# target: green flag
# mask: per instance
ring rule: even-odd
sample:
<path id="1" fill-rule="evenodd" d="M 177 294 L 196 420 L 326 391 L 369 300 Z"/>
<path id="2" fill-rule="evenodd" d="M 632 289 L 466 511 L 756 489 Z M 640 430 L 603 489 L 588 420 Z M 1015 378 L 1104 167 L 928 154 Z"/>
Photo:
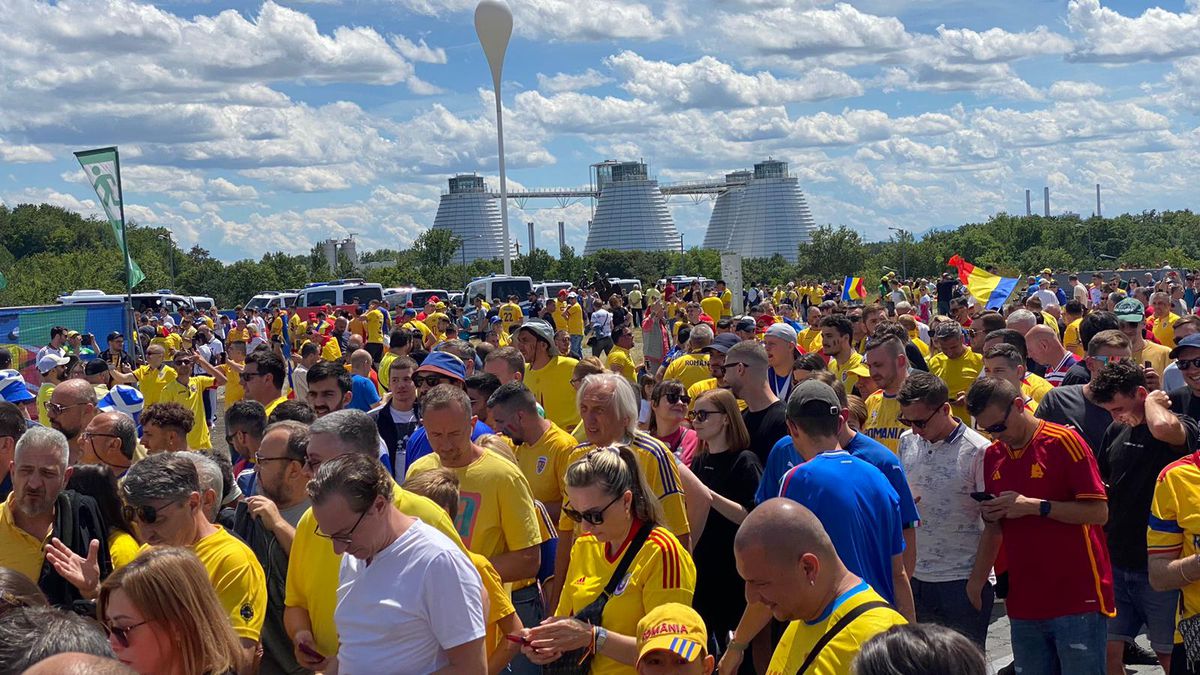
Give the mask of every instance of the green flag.
<path id="1" fill-rule="evenodd" d="M 7 281 L 5 277 L 1 271 L 0 274 L 0 290 L 4 290 L 7 286 Z"/>
<path id="2" fill-rule="evenodd" d="M 139 284 L 145 277 L 139 266 L 131 258 L 127 247 L 119 166 L 119 155 L 116 147 L 105 148 L 74 153 L 93 187 L 104 210 L 120 249 L 124 256 L 128 277 L 128 287 L 132 288 Z"/>

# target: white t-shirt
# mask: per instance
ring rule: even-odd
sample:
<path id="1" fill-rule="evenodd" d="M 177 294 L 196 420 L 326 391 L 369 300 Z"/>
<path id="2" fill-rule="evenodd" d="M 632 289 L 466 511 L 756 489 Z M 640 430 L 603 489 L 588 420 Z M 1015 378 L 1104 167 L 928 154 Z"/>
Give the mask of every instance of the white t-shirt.
<path id="1" fill-rule="evenodd" d="M 1052 291 L 1044 289 L 1040 289 L 1034 294 L 1041 302 L 1044 309 L 1053 306 L 1057 306 L 1060 304 L 1056 294 Z"/>
<path id="2" fill-rule="evenodd" d="M 1086 287 L 1080 283 L 1076 282 L 1073 289 L 1073 297 L 1086 307 L 1090 300 L 1090 295 Z"/>
<path id="3" fill-rule="evenodd" d="M 339 673 L 346 675 L 371 675 L 382 672 L 421 675 L 437 671 L 448 665 L 447 650 L 485 636 L 481 578 L 466 555 L 444 535 L 418 520 L 394 542 L 375 556 L 370 565 L 351 555 L 342 556 L 335 617 L 340 643 L 338 655 Z"/>

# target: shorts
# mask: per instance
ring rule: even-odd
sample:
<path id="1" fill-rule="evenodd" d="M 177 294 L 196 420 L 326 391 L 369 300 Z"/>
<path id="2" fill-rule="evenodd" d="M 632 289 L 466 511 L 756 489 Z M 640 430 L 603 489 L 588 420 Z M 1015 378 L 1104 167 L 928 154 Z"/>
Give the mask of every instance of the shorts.
<path id="1" fill-rule="evenodd" d="M 1114 598 L 1117 614 L 1107 622 L 1107 641 L 1132 642 L 1144 625 L 1152 648 L 1156 653 L 1169 654 L 1173 648 L 1176 612 L 1179 601 L 1179 590 L 1157 591 L 1150 586 L 1147 571 L 1122 568 L 1113 565 L 1112 569 Z"/>

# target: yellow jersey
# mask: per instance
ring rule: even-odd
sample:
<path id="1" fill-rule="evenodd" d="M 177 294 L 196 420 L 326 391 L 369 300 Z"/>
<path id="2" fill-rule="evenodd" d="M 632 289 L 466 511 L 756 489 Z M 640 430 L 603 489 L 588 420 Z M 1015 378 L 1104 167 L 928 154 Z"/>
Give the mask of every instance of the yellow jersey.
<path id="1" fill-rule="evenodd" d="M 573 304 L 568 303 L 564 309 L 564 313 L 566 320 L 566 329 L 572 335 L 582 336 L 584 332 L 583 313 L 581 305 L 577 302 Z"/>
<path id="2" fill-rule="evenodd" d="M 117 529 L 111 529 L 108 534 L 109 552 L 114 570 L 119 569 L 133 560 L 139 554 L 141 546 L 131 534 Z"/>
<path id="3" fill-rule="evenodd" d="M 383 328 L 384 322 L 384 317 L 383 312 L 377 308 L 369 311 L 364 315 L 364 320 L 366 331 L 366 343 L 384 344 Z"/>
<path id="4" fill-rule="evenodd" d="M 811 353 L 819 352 L 823 346 L 823 340 L 819 329 L 811 326 L 799 332 L 797 338 L 797 342 L 806 352 Z"/>
<path id="5" fill-rule="evenodd" d="M 317 522 L 310 507 L 298 523 L 290 553 L 286 585 L 285 606 L 305 608 L 310 620 L 317 651 L 328 656 L 336 655 L 339 645 L 337 629 L 334 621 L 341 556 L 335 554 L 331 540 L 316 534 Z M 393 505 L 407 515 L 417 518 L 446 535 L 457 545 L 462 547 L 462 541 L 447 513 L 433 501 L 403 490 L 398 484 L 393 489 Z"/>
<path id="6" fill-rule="evenodd" d="M 630 356 L 629 351 L 619 346 L 614 345 L 606 358 L 606 367 L 610 370 L 621 375 L 636 385 L 637 379 L 636 372 L 636 368 Z"/>
<path id="7" fill-rule="evenodd" d="M 831 359 L 828 364 L 829 369 L 843 384 L 846 394 L 852 394 L 860 378 L 869 376 L 869 370 L 858 352 L 852 350 L 850 356 L 846 359 L 844 364 L 835 359 Z"/>
<path id="8" fill-rule="evenodd" d="M 511 600 L 510 592 L 506 590 L 499 574 L 486 557 L 473 552 L 468 552 L 468 556 L 481 578 L 483 587 L 488 596 L 485 639 L 485 649 L 489 658 L 499 647 L 503 646 L 506 640 L 500 628 L 499 622 L 516 612 Z"/>
<path id="9" fill-rule="evenodd" d="M 191 376 L 186 386 L 175 380 L 165 386 L 161 401 L 179 403 L 192 412 L 193 416 L 193 426 L 187 437 L 188 448 L 196 450 L 212 449 L 212 445 L 204 407 L 204 391 L 214 385 L 214 378 L 209 376 Z"/>
<path id="10" fill-rule="evenodd" d="M 48 411 L 46 407 L 49 402 L 55 387 L 54 383 L 44 382 L 40 385 L 36 400 L 36 406 L 40 425 L 48 428 L 51 427 Z"/>
<path id="11" fill-rule="evenodd" d="M 201 539 L 191 547 L 208 573 L 221 604 L 228 614 L 233 628 L 238 637 L 258 641 L 266 615 L 267 595 L 265 574 L 256 556 L 247 545 L 219 525 L 215 525 L 218 531 Z"/>
<path id="12" fill-rule="evenodd" d="M 927 361 L 931 355 L 931 351 L 927 343 L 924 342 L 920 337 L 910 336 L 910 340 L 918 349 L 918 350 Z"/>
<path id="13" fill-rule="evenodd" d="M 226 377 L 224 399 L 226 410 L 233 404 L 242 400 L 245 396 L 244 389 L 240 377 L 240 372 L 236 369 L 227 364 L 223 364 L 218 367 Z M 240 363 L 236 365 L 245 365 Z"/>
<path id="14" fill-rule="evenodd" d="M 732 293 L 730 289 L 726 288 L 726 290 L 721 293 L 719 297 L 722 303 L 722 307 L 720 316 L 714 316 L 713 319 L 732 317 Z"/>
<path id="15" fill-rule="evenodd" d="M 15 523 L 12 515 L 14 494 L 10 493 L 6 501 L 0 504 L 0 566 L 9 568 L 24 575 L 36 584 L 40 576 L 44 561 L 44 547 L 51 540 L 52 528 L 47 528 L 45 535 L 39 538 L 31 535 Z"/>
<path id="16" fill-rule="evenodd" d="M 431 335 L 432 331 L 422 322 L 414 320 L 409 320 L 401 325 L 401 328 L 411 331 L 415 330 L 421 332 L 423 341 Z"/>
<path id="17" fill-rule="evenodd" d="M 523 382 L 533 394 L 538 403 L 543 406 L 546 418 L 563 428 L 573 428 L 581 420 L 576 403 L 576 393 L 571 384 L 574 368 L 579 363 L 576 359 L 560 355 L 549 359 L 548 363 L 541 368 L 535 369 L 528 363 Z"/>
<path id="18" fill-rule="evenodd" d="M 772 656 L 767 671 L 769 675 L 793 675 L 805 661 L 816 642 L 851 610 L 868 602 L 885 602 L 865 581 L 839 595 L 817 621 L 793 621 L 789 623 Z M 906 620 L 891 607 L 871 608 L 857 617 L 826 643 L 806 672 L 823 675 L 852 675 L 851 665 L 864 643 L 872 637 L 894 626 L 907 624 Z"/>
<path id="19" fill-rule="evenodd" d="M 671 532 L 662 527 L 655 527 L 632 561 L 627 572 L 604 607 L 600 625 L 611 632 L 623 635 L 636 635 L 637 622 L 652 609 L 667 603 L 678 603 L 691 606 L 696 582 L 696 568 L 690 555 Z M 555 616 L 573 616 L 597 598 L 609 582 L 640 524 L 635 522 L 629 537 L 617 551 L 606 553 L 607 546 L 590 534 L 581 535 L 573 543 L 569 565 Z M 590 675 L 627 675 L 633 668 L 602 655 L 597 655 L 591 665 Z"/>
<path id="20" fill-rule="evenodd" d="M 247 342 L 249 341 L 249 328 L 235 328 L 230 329 L 227 334 L 227 343 L 236 341 Z"/>
<path id="21" fill-rule="evenodd" d="M 278 336 L 282 337 L 284 321 L 283 315 L 277 315 L 271 322 L 269 336 Z"/>
<path id="22" fill-rule="evenodd" d="M 1066 326 L 1063 338 L 1063 344 L 1065 348 L 1077 357 L 1081 359 L 1085 357 L 1085 350 L 1082 344 L 1080 334 L 1080 328 L 1082 319 L 1075 319 Z"/>
<path id="23" fill-rule="evenodd" d="M 564 478 L 571 456 L 578 444 L 574 436 L 551 422 L 550 426 L 534 444 L 523 443 L 515 449 L 517 464 L 529 485 L 534 498 L 543 503 L 557 503 L 565 501 L 565 483 Z"/>
<path id="24" fill-rule="evenodd" d="M 708 366 L 709 356 L 708 352 L 693 352 L 676 357 L 667 368 L 663 377 L 664 381 L 671 379 L 682 381 L 685 390 L 695 384 L 712 376 Z"/>
<path id="25" fill-rule="evenodd" d="M 1167 366 L 1174 360 L 1170 358 L 1171 348 L 1145 340 L 1143 350 L 1132 355 L 1134 362 L 1140 365 L 1144 365 L 1148 362 L 1161 378 Z"/>
<path id="26" fill-rule="evenodd" d="M 509 329 L 512 325 L 521 323 L 524 317 L 523 311 L 521 310 L 520 306 L 511 302 L 502 305 L 498 310 L 501 326 L 501 331 L 507 335 Z"/>
<path id="27" fill-rule="evenodd" d="M 638 430 L 629 445 L 637 457 L 639 466 L 651 492 L 658 497 L 664 512 L 663 526 L 679 537 L 689 533 L 690 529 L 686 511 L 686 503 L 675 457 L 663 443 L 646 432 Z M 572 454 L 568 463 L 572 463 L 596 447 L 591 443 L 581 443 Z M 560 514 L 559 531 L 571 531 L 577 524 L 564 514 Z M 564 507 L 570 502 L 564 497 Z"/>
<path id="28" fill-rule="evenodd" d="M 380 360 L 378 372 L 378 377 L 380 386 L 386 389 L 389 385 L 390 379 L 390 368 L 397 355 L 389 351 L 385 351 Z"/>
<path id="29" fill-rule="evenodd" d="M 173 367 L 164 366 L 157 370 L 152 369 L 149 365 L 143 365 L 132 371 L 138 381 L 138 387 L 143 396 L 145 407 L 163 401 L 163 395 L 164 389 L 168 384 L 176 381 L 177 374 Z"/>
<path id="30" fill-rule="evenodd" d="M 699 395 L 706 391 L 712 390 L 718 388 L 717 378 L 709 378 L 698 382 L 687 389 L 687 394 L 689 398 L 689 410 L 693 409 L 695 402 Z M 740 411 L 744 412 L 747 407 L 745 402 L 741 399 L 737 399 L 737 403 Z"/>
<path id="31" fill-rule="evenodd" d="M 867 412 L 867 419 L 860 431 L 885 446 L 894 453 L 898 454 L 900 436 L 910 429 L 908 425 L 899 422 L 901 411 L 899 402 L 897 397 L 886 394 L 883 390 L 879 390 L 867 397 L 865 404 Z"/>
<path id="32" fill-rule="evenodd" d="M 333 362 L 343 357 L 342 351 L 339 342 L 336 338 L 330 337 L 326 341 L 322 347 L 321 354 L 322 360 Z"/>
<path id="33" fill-rule="evenodd" d="M 1160 344 L 1169 348 L 1174 348 L 1176 345 L 1174 323 L 1179 320 L 1179 316 L 1172 312 L 1165 320 L 1155 317 L 1152 332 L 1156 339 Z"/>
<path id="34" fill-rule="evenodd" d="M 1054 389 L 1054 386 L 1045 379 L 1033 373 L 1027 373 L 1025 377 L 1022 381 L 1021 388 L 1022 394 L 1027 398 L 1032 400 L 1035 404 L 1039 404 L 1046 394 Z"/>
<path id="35" fill-rule="evenodd" d="M 721 298 L 714 296 L 710 296 L 702 299 L 700 302 L 702 312 L 712 318 L 714 322 L 720 319 L 724 308 Z"/>
<path id="36" fill-rule="evenodd" d="M 1150 557 L 1164 556 L 1171 560 L 1191 557 L 1200 553 L 1200 467 L 1195 454 L 1190 454 L 1168 465 L 1158 476 L 1151 505 L 1147 535 L 1147 551 Z M 1200 584 L 1190 583 L 1180 589 L 1182 597 L 1177 606 L 1177 619 L 1187 618 L 1200 613 Z M 1183 639 L 1177 630 L 1174 639 L 1175 644 L 1180 644 Z"/>
<path id="37" fill-rule="evenodd" d="M 929 372 L 943 380 L 948 388 L 951 402 L 961 393 L 968 391 L 972 385 L 978 378 L 982 370 L 982 356 L 967 348 L 959 359 L 949 359 L 943 352 L 931 357 L 928 362 Z M 968 421 L 972 419 L 964 406 L 952 405 L 952 413 L 961 420 Z"/>

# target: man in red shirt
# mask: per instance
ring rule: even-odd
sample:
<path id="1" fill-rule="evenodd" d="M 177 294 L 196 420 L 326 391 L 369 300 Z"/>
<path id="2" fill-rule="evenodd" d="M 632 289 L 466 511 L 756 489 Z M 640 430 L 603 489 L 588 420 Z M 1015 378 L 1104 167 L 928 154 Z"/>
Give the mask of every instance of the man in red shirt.
<path id="1" fill-rule="evenodd" d="M 1106 666 L 1106 622 L 1115 613 L 1111 570 L 1103 528 L 1108 516 L 1106 493 L 1093 452 L 1074 429 L 1039 420 L 1029 412 L 1019 388 L 1006 381 L 984 376 L 969 389 L 966 403 L 977 427 L 996 440 L 987 448 L 984 461 L 985 490 L 992 497 L 981 502 L 986 537 L 1002 536 L 1008 565 L 1010 589 L 1006 600 L 1015 664 L 1024 675 L 1050 675 L 1060 663 L 1062 673 L 1104 675 Z"/>

